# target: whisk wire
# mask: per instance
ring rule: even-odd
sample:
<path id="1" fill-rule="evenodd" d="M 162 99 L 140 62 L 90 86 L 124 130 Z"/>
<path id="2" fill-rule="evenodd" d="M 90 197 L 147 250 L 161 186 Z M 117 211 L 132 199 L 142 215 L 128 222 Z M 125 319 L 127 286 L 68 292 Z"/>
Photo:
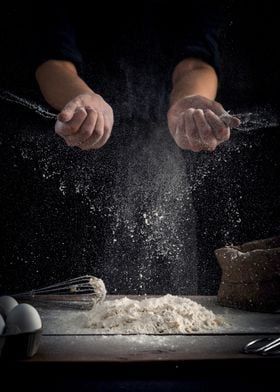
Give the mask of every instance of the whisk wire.
<path id="1" fill-rule="evenodd" d="M 67 280 L 40 288 L 24 292 L 14 294 L 13 297 L 27 301 L 48 305 L 51 303 L 56 305 L 74 308 L 90 309 L 97 303 L 104 300 L 106 294 L 106 290 L 102 280 L 90 275 L 85 275 Z"/>

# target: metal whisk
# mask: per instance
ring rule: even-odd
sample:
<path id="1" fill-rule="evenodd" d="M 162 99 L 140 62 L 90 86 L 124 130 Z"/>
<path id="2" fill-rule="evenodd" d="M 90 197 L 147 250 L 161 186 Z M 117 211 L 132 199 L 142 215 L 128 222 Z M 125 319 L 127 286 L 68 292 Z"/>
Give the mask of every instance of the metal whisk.
<path id="1" fill-rule="evenodd" d="M 90 309 L 97 303 L 104 301 L 106 294 L 106 289 L 102 280 L 90 275 L 86 275 L 78 277 L 37 289 L 12 295 L 15 298 L 21 301 L 35 303 L 39 305 L 62 307 L 78 309 Z"/>

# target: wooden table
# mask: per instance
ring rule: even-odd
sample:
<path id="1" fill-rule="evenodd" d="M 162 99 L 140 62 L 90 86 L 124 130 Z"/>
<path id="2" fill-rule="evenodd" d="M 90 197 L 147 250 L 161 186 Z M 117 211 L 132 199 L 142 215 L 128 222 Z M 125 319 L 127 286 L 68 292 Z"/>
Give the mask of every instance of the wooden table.
<path id="1" fill-rule="evenodd" d="M 120 382 L 143 383 L 147 386 L 149 382 L 158 382 L 162 389 L 169 383 L 183 383 L 197 385 L 204 382 L 215 390 L 227 388 L 231 385 L 240 388 L 245 385 L 256 388 L 269 385 L 277 379 L 280 362 L 280 356 L 266 357 L 255 355 L 247 355 L 242 353 L 243 346 L 253 339 L 265 336 L 280 336 L 280 314 L 268 314 L 245 312 L 218 306 L 215 297 L 191 297 L 215 312 L 224 316 L 229 325 L 223 330 L 206 333 L 182 335 L 95 335 L 83 328 L 77 323 L 79 311 L 40 309 L 40 313 L 43 320 L 44 331 L 38 353 L 31 360 L 1 361 L 7 371 L 16 370 L 25 382 L 30 384 L 30 375 L 40 380 L 45 379 L 46 389 L 52 388 L 54 383 L 58 383 L 62 390 L 86 382 L 91 386 L 104 385 Z"/>

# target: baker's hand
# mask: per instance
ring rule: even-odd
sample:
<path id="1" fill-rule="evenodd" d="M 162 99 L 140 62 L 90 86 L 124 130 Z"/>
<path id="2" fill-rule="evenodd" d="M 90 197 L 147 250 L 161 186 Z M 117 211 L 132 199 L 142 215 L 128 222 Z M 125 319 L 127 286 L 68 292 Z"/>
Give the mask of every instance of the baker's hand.
<path id="1" fill-rule="evenodd" d="M 230 127 L 238 127 L 240 123 L 239 119 L 228 114 L 220 103 L 208 99 L 202 96 L 195 95 L 185 97 L 172 104 L 168 112 L 168 125 L 171 133 L 176 143 L 180 148 L 197 152 L 205 150 L 208 151 L 214 151 L 218 145 L 226 141 L 230 138 Z"/>
<path id="2" fill-rule="evenodd" d="M 55 126 L 55 132 L 64 139 L 68 146 L 76 146 L 83 150 L 97 149 L 101 147 L 106 143 L 110 136 L 114 120 L 113 111 L 110 105 L 106 103 L 104 99 L 99 95 L 94 93 L 92 94 L 83 94 L 79 95 L 66 104 L 66 105 L 59 114 Z"/>

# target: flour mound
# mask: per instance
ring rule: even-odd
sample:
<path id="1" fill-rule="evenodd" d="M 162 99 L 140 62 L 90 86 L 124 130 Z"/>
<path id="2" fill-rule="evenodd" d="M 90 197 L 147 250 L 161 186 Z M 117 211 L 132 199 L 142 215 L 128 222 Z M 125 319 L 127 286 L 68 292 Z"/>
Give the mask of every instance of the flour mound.
<path id="1" fill-rule="evenodd" d="M 89 282 L 93 289 L 94 289 L 95 295 L 95 301 L 96 303 L 104 301 L 106 296 L 106 288 L 104 283 L 102 279 L 97 278 L 93 276 L 92 275 Z"/>
<path id="2" fill-rule="evenodd" d="M 93 329 L 95 333 L 141 334 L 164 334 L 189 333 L 216 329 L 224 324 L 223 319 L 201 305 L 187 298 L 179 297 L 168 294 L 157 298 L 149 298 L 141 300 L 133 300 L 126 297 L 121 299 L 109 300 L 95 306 L 93 310 L 89 313 L 85 327 Z"/>

